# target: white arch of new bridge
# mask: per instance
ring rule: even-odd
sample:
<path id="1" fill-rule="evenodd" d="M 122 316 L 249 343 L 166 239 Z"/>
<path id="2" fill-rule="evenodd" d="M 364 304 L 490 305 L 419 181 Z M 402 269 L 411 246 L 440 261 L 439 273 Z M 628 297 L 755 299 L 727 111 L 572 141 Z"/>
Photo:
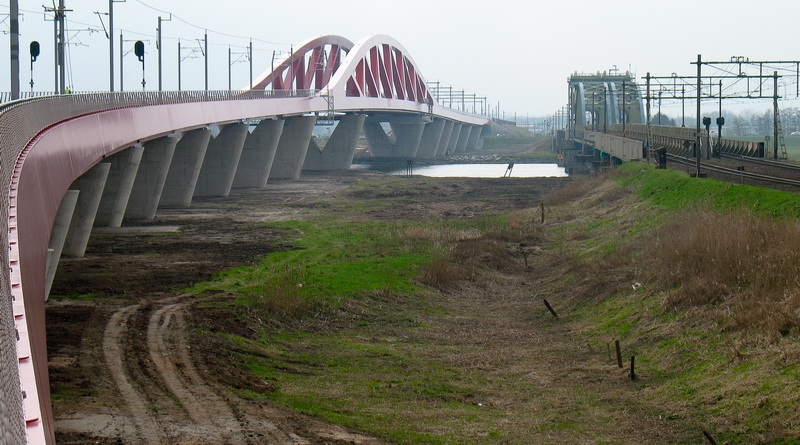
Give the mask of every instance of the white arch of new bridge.
<path id="1" fill-rule="evenodd" d="M 249 152 L 246 144 L 259 130 L 248 132 L 252 119 L 265 123 L 263 139 L 271 141 L 271 167 L 282 161 L 285 177 L 296 177 L 313 155 L 307 153 L 316 116 L 334 111 L 340 119 L 351 115 L 357 129 L 371 113 L 398 120 L 398 141 L 409 147 L 428 145 L 428 156 L 461 149 L 475 141 L 489 119 L 443 107 L 434 101 L 419 70 L 407 51 L 391 37 L 376 34 L 354 44 L 341 36 L 324 36 L 309 40 L 256 82 L 253 89 L 230 92 L 158 92 L 77 94 L 17 101 L 0 106 L 0 218 L 3 249 L 0 255 L 5 263 L 0 284 L 0 443 L 55 443 L 50 399 L 45 338 L 45 301 L 47 294 L 48 258 L 54 256 L 56 264 L 61 247 L 52 247 L 60 211 L 79 212 L 75 204 L 87 191 L 68 192 L 78 180 L 102 165 L 113 164 L 117 158 L 137 151 L 141 163 L 152 162 L 159 174 L 142 170 L 131 178 L 129 197 L 134 202 L 138 186 L 144 187 L 145 203 L 134 209 L 139 217 L 155 210 L 167 192 L 181 142 L 189 135 L 199 135 L 206 161 L 212 159 L 219 166 L 214 177 L 203 178 L 207 163 L 194 152 L 193 178 L 179 178 L 196 184 L 188 192 L 189 201 L 204 180 L 206 196 L 225 196 L 235 182 L 264 185 L 270 172 L 260 172 L 259 179 L 244 181 L 235 170 L 239 160 L 260 154 Z M 340 168 L 349 167 L 356 140 L 352 133 L 341 137 L 344 149 L 335 153 Z M 95 212 L 105 201 L 104 193 L 115 170 L 106 166 L 94 199 Z M 223 126 L 224 142 L 218 147 L 209 141 L 209 125 Z M 86 241 L 96 216 L 91 211 Z M 326 156 L 327 145 L 312 157 Z M 416 156 L 416 148 L 402 156 Z M 276 135 L 274 122 L 282 122 Z M 71 195 L 71 207 L 63 205 Z M 136 206 L 131 202 L 125 212 Z M 147 161 L 149 152 L 156 157 Z"/>

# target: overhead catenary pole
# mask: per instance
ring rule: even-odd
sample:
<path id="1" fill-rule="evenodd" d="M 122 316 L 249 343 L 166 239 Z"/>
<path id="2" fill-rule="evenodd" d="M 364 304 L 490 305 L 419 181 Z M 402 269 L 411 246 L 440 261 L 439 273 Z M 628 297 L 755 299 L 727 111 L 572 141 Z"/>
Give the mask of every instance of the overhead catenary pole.
<path id="1" fill-rule="evenodd" d="M 109 91 L 114 93 L 114 46 L 113 17 L 113 6 L 114 0 L 109 0 L 109 30 L 108 34 L 109 44 Z"/>
<path id="2" fill-rule="evenodd" d="M 649 154 L 652 148 L 651 145 L 650 135 L 651 131 L 651 108 L 650 85 L 651 80 L 650 77 L 650 72 L 647 72 L 646 79 L 646 140 L 647 158 L 649 158 Z M 659 100 L 659 125 L 660 123 L 660 98 Z M 661 92 L 659 92 L 660 97 Z"/>
<path id="3" fill-rule="evenodd" d="M 722 128 L 724 120 L 722 116 L 722 97 L 723 93 L 722 88 L 722 81 L 720 78 L 719 83 L 719 105 L 718 116 L 716 121 L 718 126 L 717 142 L 716 153 L 715 151 L 717 157 L 721 157 L 722 145 Z"/>
<path id="4" fill-rule="evenodd" d="M 54 26 L 54 43 L 53 48 L 55 49 L 53 55 L 54 53 L 54 94 L 60 94 L 59 79 L 59 65 L 58 24 L 58 14 L 57 10 L 54 10 L 54 20 L 53 18 Z"/>
<path id="5" fill-rule="evenodd" d="M 10 0 L 10 59 L 11 99 L 14 100 L 19 99 L 20 95 L 19 64 L 19 17 L 18 0 Z"/>
<path id="6" fill-rule="evenodd" d="M 207 29 L 204 34 L 204 50 L 205 70 L 204 68 L 205 76 L 205 91 L 208 91 L 208 44 Z"/>
<path id="7" fill-rule="evenodd" d="M 294 57 L 293 46 L 290 46 L 290 60 L 288 86 L 290 91 L 293 89 L 294 79 Z"/>
<path id="8" fill-rule="evenodd" d="M 702 80 L 701 75 L 702 59 L 700 53 L 697 56 L 697 109 L 695 144 L 696 164 L 696 177 L 699 177 L 700 169 L 700 162 L 701 156 L 700 152 L 701 148 L 701 95 Z"/>
<path id="9" fill-rule="evenodd" d="M 252 89 L 253 85 L 253 53 L 252 38 L 249 43 L 248 49 L 249 71 L 249 88 L 247 89 Z"/>
<path id="10" fill-rule="evenodd" d="M 162 22 L 172 20 L 172 15 L 171 13 L 169 19 L 164 19 L 160 16 L 158 16 L 157 38 L 156 43 L 157 48 L 158 52 L 158 90 L 162 92 Z"/>
<path id="11" fill-rule="evenodd" d="M 123 51 L 123 41 L 124 41 L 122 32 L 120 32 L 119 48 L 120 56 L 119 54 L 120 60 L 120 91 L 124 91 L 124 87 L 123 82 L 124 78 L 123 61 L 124 52 Z"/>
<path id="12" fill-rule="evenodd" d="M 162 22 L 162 17 L 158 16 L 157 36 L 156 43 L 157 48 L 158 52 L 158 90 L 162 92 L 162 51 L 161 46 L 162 42 L 161 38 Z"/>
<path id="13" fill-rule="evenodd" d="M 64 94 L 66 89 L 65 85 L 66 81 L 65 58 L 65 53 L 64 49 L 65 41 L 65 13 L 72 10 L 67 10 L 64 5 L 64 0 L 59 0 L 59 6 L 52 8 L 44 7 L 45 12 L 53 12 L 54 32 L 54 74 L 55 87 L 54 90 L 56 94 Z"/>
<path id="14" fill-rule="evenodd" d="M 685 127 L 685 86 L 682 86 L 681 105 L 682 103 L 682 127 Z"/>
<path id="15" fill-rule="evenodd" d="M 119 2 L 124 2 L 127 0 L 109 0 L 109 29 L 108 33 L 109 45 L 109 91 L 113 92 L 115 88 L 114 84 L 114 19 L 113 4 Z M 120 76 L 122 79 L 122 75 L 120 72 Z M 122 52 L 121 47 L 119 52 Z M 123 69 L 120 66 L 120 71 Z"/>
<path id="16" fill-rule="evenodd" d="M 773 137 L 774 155 L 773 159 L 776 160 L 778 159 L 778 142 L 779 132 L 778 123 L 779 119 L 778 100 L 778 71 L 774 71 L 774 83 L 773 90 L 774 88 L 773 99 L 774 116 L 773 123 Z"/>
<path id="17" fill-rule="evenodd" d="M 58 10 L 58 26 L 59 30 L 58 35 L 58 53 L 59 75 L 59 90 L 60 94 L 66 94 L 66 78 L 65 55 L 65 45 L 66 41 L 65 30 L 65 15 L 66 11 L 64 3 L 64 0 L 60 0 Z"/>

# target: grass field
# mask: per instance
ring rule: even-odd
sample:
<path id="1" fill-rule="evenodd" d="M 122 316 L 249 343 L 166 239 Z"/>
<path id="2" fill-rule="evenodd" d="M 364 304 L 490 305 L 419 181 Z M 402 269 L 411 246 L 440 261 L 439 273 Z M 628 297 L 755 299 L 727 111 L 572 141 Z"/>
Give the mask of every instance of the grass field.
<path id="1" fill-rule="evenodd" d="M 800 310 L 800 195 L 689 177 L 628 163 L 608 177 L 577 179 L 543 197 L 546 222 L 536 201 L 524 208 L 466 218 L 453 217 L 432 221 L 399 218 L 399 202 L 450 187 L 434 181 L 413 182 L 395 178 L 357 185 L 353 196 L 378 198 L 344 200 L 330 206 L 329 216 L 277 224 L 296 233 L 294 250 L 267 255 L 260 265 L 229 271 L 190 290 L 195 293 L 219 292 L 232 295 L 258 333 L 248 338 L 218 333 L 236 344 L 228 353 L 242 361 L 252 373 L 276 388 L 271 393 L 240 392 L 246 396 L 270 401 L 403 444 L 542 443 L 705 443 L 703 429 L 729 444 L 767 443 L 788 445 L 800 443 Z M 626 383 L 626 374 L 611 364 L 610 341 L 620 340 L 627 356 L 635 356 L 641 370 L 636 383 Z M 553 321 L 527 294 L 547 295 L 562 317 Z M 538 246 L 521 268 L 520 248 Z M 388 208 L 395 217 L 367 218 Z"/>

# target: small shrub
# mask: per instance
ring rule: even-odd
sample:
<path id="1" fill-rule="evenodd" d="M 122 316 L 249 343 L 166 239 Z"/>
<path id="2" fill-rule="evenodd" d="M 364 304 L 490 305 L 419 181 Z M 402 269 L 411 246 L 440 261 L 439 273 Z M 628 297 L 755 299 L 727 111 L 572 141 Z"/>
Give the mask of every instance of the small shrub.
<path id="1" fill-rule="evenodd" d="M 531 245 L 540 244 L 544 239 L 544 232 L 543 227 L 540 221 L 541 217 L 538 209 L 531 209 L 533 210 L 517 211 L 510 214 L 506 224 L 497 228 L 486 236 L 505 242 L 516 243 L 525 243 Z"/>
<path id="2" fill-rule="evenodd" d="M 242 297 L 243 304 L 256 311 L 264 312 L 281 317 L 298 318 L 306 314 L 313 307 L 312 303 L 303 297 L 303 279 L 299 270 L 286 268 L 284 270 L 272 273 L 265 283 L 251 287 Z"/>
<path id="3" fill-rule="evenodd" d="M 423 283 L 441 290 L 447 290 L 453 288 L 457 282 L 465 280 L 474 280 L 477 274 L 474 265 L 470 264 L 464 264 L 458 261 L 452 251 L 440 252 L 433 254 L 429 265 L 422 270 L 419 280 Z"/>

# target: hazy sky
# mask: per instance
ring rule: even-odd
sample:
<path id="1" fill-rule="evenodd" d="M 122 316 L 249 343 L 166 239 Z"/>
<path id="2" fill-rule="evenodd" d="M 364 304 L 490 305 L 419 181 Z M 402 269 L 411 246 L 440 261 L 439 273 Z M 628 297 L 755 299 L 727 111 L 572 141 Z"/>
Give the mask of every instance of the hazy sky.
<path id="1" fill-rule="evenodd" d="M 119 32 L 125 38 L 124 90 L 141 90 L 142 67 L 132 52 L 134 39 L 146 42 L 146 89 L 158 89 L 155 32 L 159 15 L 163 20 L 163 89 L 177 89 L 178 38 L 182 47 L 182 89 L 203 89 L 203 61 L 198 40 L 209 30 L 209 89 L 228 89 L 228 47 L 233 48 L 232 81 L 234 89 L 248 84 L 249 65 L 243 58 L 250 37 L 254 43 L 254 77 L 271 66 L 274 52 L 288 52 L 291 46 L 318 35 L 338 34 L 355 42 L 371 34 L 388 34 L 404 46 L 427 81 L 435 81 L 487 97 L 493 108 L 498 104 L 506 117 L 550 115 L 567 103 L 567 78 L 574 72 L 592 73 L 616 68 L 643 77 L 649 71 L 653 76 L 694 75 L 697 69 L 691 64 L 701 53 L 704 60 L 728 60 L 733 56 L 744 56 L 754 60 L 800 60 L 800 2 L 796 0 L 673 0 L 665 1 L 631 0 L 487 0 L 405 0 L 400 2 L 377 0 L 284 1 L 254 0 L 130 0 L 114 3 L 116 87 L 119 91 Z M 102 30 L 101 19 L 108 27 L 108 16 L 94 14 L 108 12 L 108 0 L 66 0 L 68 28 L 68 83 L 74 91 L 109 89 L 108 41 Z M 54 89 L 53 24 L 41 5 L 52 5 L 52 0 L 20 0 L 21 89 L 30 90 L 29 42 L 36 39 L 41 45 L 41 55 L 34 68 L 35 90 L 45 91 Z M 0 91 L 10 91 L 8 0 L 0 0 Z M 782 73 L 781 86 L 788 96 L 783 106 L 797 106 L 795 71 Z M 769 99 L 738 105 L 760 111 L 772 107 Z M 663 103 L 663 113 L 673 116 L 681 112 L 680 103 Z"/>

